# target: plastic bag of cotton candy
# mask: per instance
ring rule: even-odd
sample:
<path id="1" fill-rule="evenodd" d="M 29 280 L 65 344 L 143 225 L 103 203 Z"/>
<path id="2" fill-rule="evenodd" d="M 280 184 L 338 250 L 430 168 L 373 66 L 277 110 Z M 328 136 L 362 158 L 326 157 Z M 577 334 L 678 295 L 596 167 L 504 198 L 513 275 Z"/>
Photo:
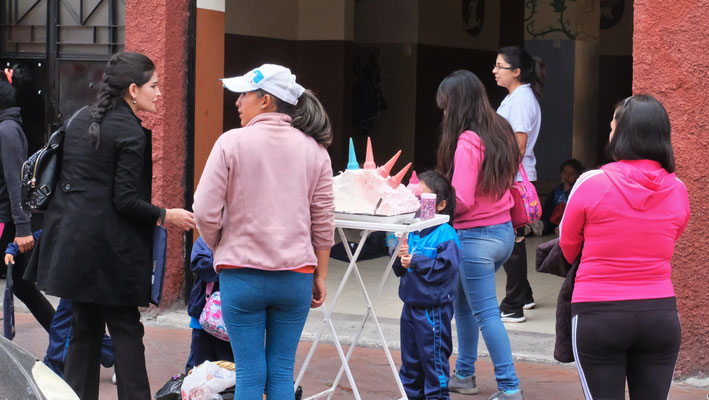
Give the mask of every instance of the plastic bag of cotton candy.
<path id="1" fill-rule="evenodd" d="M 209 361 L 205 361 L 204 363 L 194 368 L 189 375 L 185 377 L 181 388 L 182 400 L 205 400 L 214 398 L 213 395 L 216 395 L 230 387 L 235 386 L 235 375 L 234 371 L 227 369 Z"/>

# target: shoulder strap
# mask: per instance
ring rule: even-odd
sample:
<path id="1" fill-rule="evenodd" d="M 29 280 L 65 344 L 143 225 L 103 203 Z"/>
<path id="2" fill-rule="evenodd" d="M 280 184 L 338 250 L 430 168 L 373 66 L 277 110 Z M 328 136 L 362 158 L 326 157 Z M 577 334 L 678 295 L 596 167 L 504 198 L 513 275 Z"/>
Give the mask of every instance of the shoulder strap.
<path id="1" fill-rule="evenodd" d="M 68 128 L 73 120 L 78 114 L 89 106 L 85 106 L 75 112 L 66 123 L 66 128 Z"/>

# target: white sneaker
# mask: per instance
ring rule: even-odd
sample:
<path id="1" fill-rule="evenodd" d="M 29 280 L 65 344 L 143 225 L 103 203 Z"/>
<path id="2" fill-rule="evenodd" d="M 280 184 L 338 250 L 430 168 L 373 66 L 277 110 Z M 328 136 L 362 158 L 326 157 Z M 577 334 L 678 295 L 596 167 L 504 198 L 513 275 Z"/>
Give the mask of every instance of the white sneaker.
<path id="1" fill-rule="evenodd" d="M 112 378 L 112 382 L 115 386 L 117 381 L 116 379 L 116 376 L 115 367 L 113 367 L 114 372 Z"/>
<path id="2" fill-rule="evenodd" d="M 525 304 L 524 303 L 523 309 L 527 310 L 532 309 L 536 307 L 536 303 L 533 301 L 532 302 Z"/>

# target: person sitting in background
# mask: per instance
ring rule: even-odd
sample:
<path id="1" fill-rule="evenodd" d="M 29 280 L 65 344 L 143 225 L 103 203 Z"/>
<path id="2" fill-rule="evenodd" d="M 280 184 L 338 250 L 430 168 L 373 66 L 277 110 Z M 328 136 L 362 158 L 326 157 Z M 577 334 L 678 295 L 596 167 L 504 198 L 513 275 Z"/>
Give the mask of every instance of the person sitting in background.
<path id="1" fill-rule="evenodd" d="M 211 294 L 219 290 L 219 274 L 214 270 L 213 261 L 213 254 L 200 235 L 195 242 L 192 248 L 190 269 L 196 276 L 189 299 L 188 310 L 191 320 L 189 325 L 192 330 L 192 337 L 189 356 L 185 370 L 186 375 L 193 368 L 201 364 L 205 361 L 234 361 L 231 344 L 218 338 L 203 330 L 199 322 L 199 318 L 206 303 L 207 285 L 213 283 Z"/>
<path id="2" fill-rule="evenodd" d="M 561 175 L 561 182 L 559 186 L 554 189 L 549 197 L 545 201 L 543 206 L 541 220 L 543 224 L 543 235 L 547 235 L 553 233 L 559 225 L 563 216 L 564 211 L 570 192 L 579 176 L 584 172 L 584 166 L 577 160 L 572 158 L 563 162 L 560 169 Z"/>

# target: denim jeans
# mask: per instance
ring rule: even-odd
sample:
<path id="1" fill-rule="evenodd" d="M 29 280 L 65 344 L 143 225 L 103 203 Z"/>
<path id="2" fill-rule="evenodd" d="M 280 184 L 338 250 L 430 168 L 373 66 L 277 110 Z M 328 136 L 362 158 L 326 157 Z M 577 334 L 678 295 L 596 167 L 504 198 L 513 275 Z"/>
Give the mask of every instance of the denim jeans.
<path id="1" fill-rule="evenodd" d="M 492 360 L 499 390 L 507 391 L 519 389 L 519 380 L 515 372 L 508 335 L 501 320 L 495 289 L 495 273 L 501 267 L 511 254 L 516 239 L 510 222 L 503 224 L 459 230 L 458 235 L 461 245 L 462 262 L 459 267 L 460 278 L 454 311 L 458 341 L 458 357 L 456 363 L 456 373 L 463 378 L 474 374 L 480 330 Z"/>
<path id="2" fill-rule="evenodd" d="M 264 392 L 271 399 L 294 399 L 293 376 L 296 351 L 309 310 L 312 295 L 313 275 L 290 271 L 268 271 L 246 268 L 239 269 L 225 269 L 220 272 L 220 290 L 223 317 L 231 342 L 234 357 L 236 378 L 235 397 L 240 400 L 262 400 Z"/>

